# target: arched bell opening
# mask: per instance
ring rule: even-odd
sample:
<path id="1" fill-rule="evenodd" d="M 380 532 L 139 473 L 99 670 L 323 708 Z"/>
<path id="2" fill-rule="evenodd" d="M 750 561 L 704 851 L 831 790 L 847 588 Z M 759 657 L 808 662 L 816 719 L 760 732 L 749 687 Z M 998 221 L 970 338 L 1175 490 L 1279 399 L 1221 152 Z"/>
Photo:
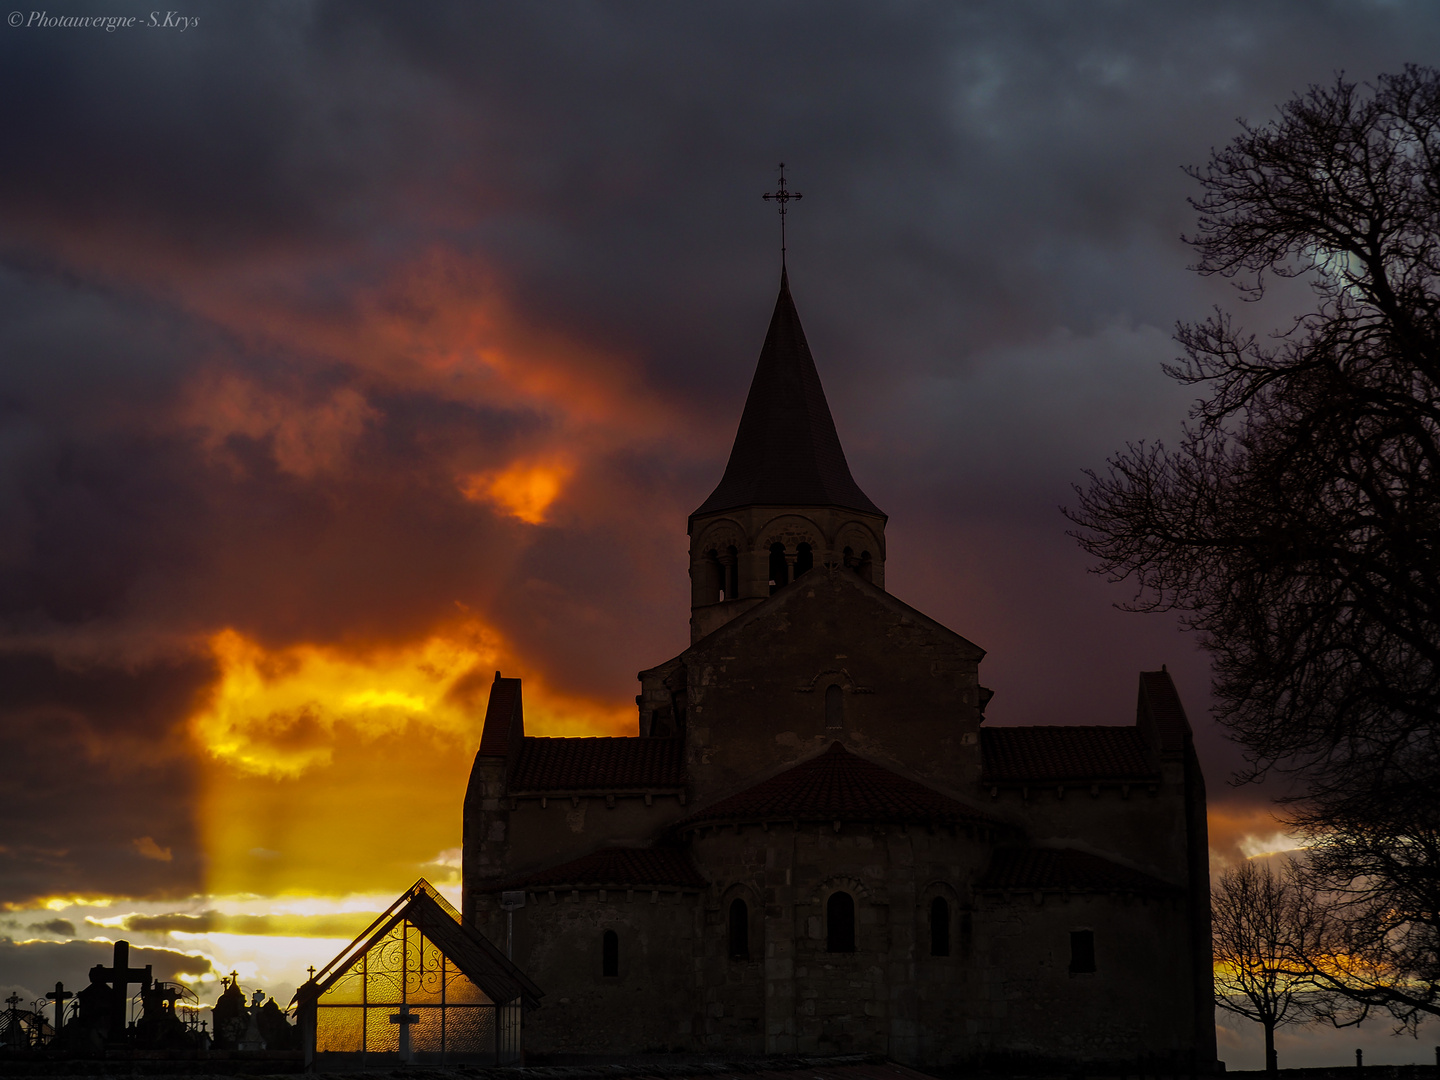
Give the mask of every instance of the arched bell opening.
<path id="1" fill-rule="evenodd" d="M 769 590 L 771 595 L 789 582 L 789 569 L 783 544 L 777 542 L 771 545 L 769 555 Z"/>
<path id="2" fill-rule="evenodd" d="M 809 543 L 803 542 L 798 545 L 795 561 L 794 576 L 797 579 L 814 568 L 814 556 L 812 547 Z"/>

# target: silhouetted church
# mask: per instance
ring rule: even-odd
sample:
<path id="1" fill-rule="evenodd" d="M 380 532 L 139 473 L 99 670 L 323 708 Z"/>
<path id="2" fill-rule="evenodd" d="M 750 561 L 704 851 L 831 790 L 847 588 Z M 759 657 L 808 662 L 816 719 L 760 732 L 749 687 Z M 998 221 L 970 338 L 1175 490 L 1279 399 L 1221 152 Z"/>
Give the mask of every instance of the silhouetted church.
<path id="1" fill-rule="evenodd" d="M 937 1064 L 988 1058 L 1166 1062 L 1207 1067 L 1214 1061 L 1205 793 L 1189 726 L 1168 673 L 1142 671 L 1133 726 L 985 727 L 989 691 L 977 679 L 983 649 L 885 592 L 885 517 L 851 477 L 785 276 L 723 479 L 689 519 L 692 645 L 640 676 L 638 738 L 536 738 L 524 734 L 520 680 L 496 677 L 464 806 L 463 918 L 498 942 L 507 938 L 502 892 L 513 909 L 514 960 L 545 992 L 545 1004 L 526 1021 L 530 1051 L 797 1053 L 876 1051 L 903 1062 Z"/>

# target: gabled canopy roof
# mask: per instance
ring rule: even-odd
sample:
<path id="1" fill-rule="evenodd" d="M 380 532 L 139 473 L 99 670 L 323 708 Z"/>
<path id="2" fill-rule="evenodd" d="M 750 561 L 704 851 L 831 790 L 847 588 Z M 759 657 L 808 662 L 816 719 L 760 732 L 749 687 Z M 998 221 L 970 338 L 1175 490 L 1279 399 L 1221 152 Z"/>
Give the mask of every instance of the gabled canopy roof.
<path id="1" fill-rule="evenodd" d="M 493 944 L 477 931 L 464 925 L 457 911 L 422 877 L 309 982 L 301 986 L 296 995 L 297 1000 L 316 1000 L 359 961 L 361 957 L 400 922 L 408 918 L 468 978 L 494 1002 L 504 1004 L 520 998 L 525 1009 L 536 1007 L 543 992 Z"/>
<path id="2" fill-rule="evenodd" d="M 682 830 L 718 822 L 809 821 L 887 822 L 953 825 L 996 824 L 995 819 L 959 801 L 854 754 L 836 740 L 828 750 L 736 794 L 716 802 L 681 821 L 677 827 Z"/>
<path id="3" fill-rule="evenodd" d="M 790 292 L 786 273 L 782 271 L 780 291 L 727 466 L 719 485 L 692 516 L 749 506 L 834 506 L 878 514 L 883 513 L 862 493 L 851 474 Z"/>

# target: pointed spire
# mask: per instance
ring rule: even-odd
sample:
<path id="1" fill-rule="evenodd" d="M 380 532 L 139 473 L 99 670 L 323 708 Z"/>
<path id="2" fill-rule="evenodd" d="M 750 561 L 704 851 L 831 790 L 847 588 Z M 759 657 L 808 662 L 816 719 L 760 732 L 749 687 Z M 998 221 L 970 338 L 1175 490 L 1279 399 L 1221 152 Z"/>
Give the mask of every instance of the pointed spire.
<path id="1" fill-rule="evenodd" d="M 791 294 L 786 271 L 782 269 L 780 290 L 727 466 L 719 484 L 695 515 L 753 505 L 784 506 L 832 506 L 882 514 L 859 488 L 851 475 Z"/>

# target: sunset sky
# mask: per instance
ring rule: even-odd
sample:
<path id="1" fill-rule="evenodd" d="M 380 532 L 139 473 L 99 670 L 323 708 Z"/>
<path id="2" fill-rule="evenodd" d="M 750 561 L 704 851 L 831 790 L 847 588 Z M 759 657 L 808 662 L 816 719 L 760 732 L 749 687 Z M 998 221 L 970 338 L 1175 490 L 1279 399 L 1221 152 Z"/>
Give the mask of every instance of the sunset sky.
<path id="1" fill-rule="evenodd" d="M 1130 593 L 1090 575 L 1059 511 L 1075 483 L 1128 440 L 1175 440 L 1193 393 L 1164 377 L 1175 325 L 1223 305 L 1259 332 L 1283 325 L 1303 291 L 1245 306 L 1227 283 L 1188 272 L 1195 184 L 1182 172 L 1307 85 L 1344 73 L 1361 80 L 1440 57 L 1440 10 L 1432 2 L 722 3 L 285 3 L 197 4 L 183 26 L 47 27 L 24 8 L 0 32 L 0 988 L 34 996 L 61 978 L 77 986 L 118 936 L 211 1001 L 229 970 L 282 999 L 421 873 L 456 896 L 462 792 L 493 672 L 522 677 L 531 734 L 634 734 L 636 674 L 687 644 L 686 518 L 719 479 L 779 283 L 776 162 L 803 197 L 789 216 L 789 279 L 857 482 L 890 517 L 886 588 L 988 649 L 989 723 L 1131 723 L 1138 671 L 1168 663 L 1199 733 L 1216 865 L 1291 847 L 1269 812 L 1276 790 L 1227 785 L 1240 757 L 1208 719 L 1208 664 L 1173 618 L 1117 612 Z M 1431 1060 L 1432 1030 L 1402 1041 L 1378 1021 L 1357 1032 L 1282 1035 L 1282 1064 Z M 1259 1064 L 1257 1028 L 1223 1030 L 1221 1055 L 1236 1069 Z M 47 15 L 133 13 L 61 2 Z"/>

